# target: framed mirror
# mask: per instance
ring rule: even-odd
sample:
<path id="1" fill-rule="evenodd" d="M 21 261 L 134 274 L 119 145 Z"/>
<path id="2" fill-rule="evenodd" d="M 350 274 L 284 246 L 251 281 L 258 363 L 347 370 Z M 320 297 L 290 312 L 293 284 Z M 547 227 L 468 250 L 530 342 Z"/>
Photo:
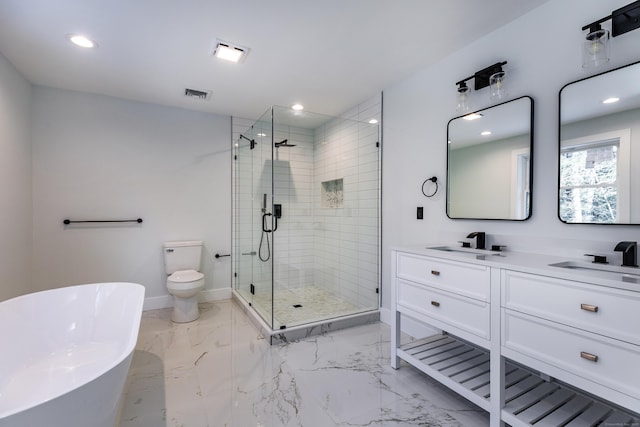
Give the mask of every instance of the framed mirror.
<path id="1" fill-rule="evenodd" d="M 462 116 L 450 120 L 447 127 L 448 148 L 447 153 L 447 195 L 446 212 L 448 217 L 454 219 L 475 219 L 523 221 L 531 217 L 531 196 L 533 145 L 533 99 L 527 96 L 519 98 Z"/>
<path id="2" fill-rule="evenodd" d="M 640 187 L 632 188 L 631 182 L 640 182 L 640 71 L 640 63 L 636 63 L 567 84 L 559 92 L 559 164 L 558 215 L 560 220 L 566 223 L 591 224 L 640 224 Z"/>

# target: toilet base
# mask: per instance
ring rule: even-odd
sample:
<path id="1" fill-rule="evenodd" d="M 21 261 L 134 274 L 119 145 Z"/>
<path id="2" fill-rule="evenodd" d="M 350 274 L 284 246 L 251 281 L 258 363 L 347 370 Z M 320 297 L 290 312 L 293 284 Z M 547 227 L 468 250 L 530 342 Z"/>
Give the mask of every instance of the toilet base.
<path id="1" fill-rule="evenodd" d="M 174 304 L 171 318 L 174 323 L 184 323 L 191 322 L 199 318 L 200 313 L 199 311 L 197 295 L 190 297 L 182 297 L 174 296 Z"/>

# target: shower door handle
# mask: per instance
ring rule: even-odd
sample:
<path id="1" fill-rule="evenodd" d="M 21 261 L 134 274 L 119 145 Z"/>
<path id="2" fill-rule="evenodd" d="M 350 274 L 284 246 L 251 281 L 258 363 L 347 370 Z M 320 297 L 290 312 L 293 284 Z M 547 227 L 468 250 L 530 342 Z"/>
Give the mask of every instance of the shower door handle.
<path id="1" fill-rule="evenodd" d="M 251 251 L 253 252 L 241 253 L 241 255 L 249 255 L 254 256 L 258 253 L 255 251 Z"/>

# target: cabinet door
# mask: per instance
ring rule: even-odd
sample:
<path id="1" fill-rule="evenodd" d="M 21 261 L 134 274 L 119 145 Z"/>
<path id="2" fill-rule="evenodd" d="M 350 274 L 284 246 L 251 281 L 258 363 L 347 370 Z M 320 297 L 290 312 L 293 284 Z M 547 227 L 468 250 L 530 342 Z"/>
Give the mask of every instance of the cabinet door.
<path id="1" fill-rule="evenodd" d="M 640 346 L 640 293 L 542 276 L 503 270 L 502 277 L 502 306 L 507 308 L 575 327 L 635 344 Z"/>
<path id="2" fill-rule="evenodd" d="M 404 253 L 399 253 L 397 259 L 397 276 L 403 279 L 424 284 L 437 288 L 484 301 L 489 301 L 490 293 L 490 268 L 483 265 L 464 263 Z"/>
<path id="3" fill-rule="evenodd" d="M 397 303 L 401 311 L 429 323 L 434 319 L 440 322 L 437 326 L 454 333 L 456 332 L 448 326 L 468 332 L 482 338 L 490 339 L 490 312 L 488 303 L 447 292 L 432 287 L 398 279 L 397 296 Z"/>
<path id="4" fill-rule="evenodd" d="M 636 369 L 640 356 L 640 347 L 591 333 L 510 310 L 503 310 L 502 346 L 539 361 L 549 364 L 593 382 L 628 395 L 636 399 L 640 398 L 640 369 Z M 531 366 L 540 370 L 541 366 Z M 601 394 L 606 399 L 608 395 Z M 560 380 L 562 376 L 556 375 Z"/>

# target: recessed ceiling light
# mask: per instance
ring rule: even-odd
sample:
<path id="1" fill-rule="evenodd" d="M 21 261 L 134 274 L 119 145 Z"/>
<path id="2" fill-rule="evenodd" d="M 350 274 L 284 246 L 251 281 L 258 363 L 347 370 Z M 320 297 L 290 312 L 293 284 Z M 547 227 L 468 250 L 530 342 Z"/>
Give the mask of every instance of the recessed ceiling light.
<path id="1" fill-rule="evenodd" d="M 249 49 L 241 46 L 233 45 L 227 42 L 218 41 L 213 53 L 213 55 L 220 59 L 236 63 L 244 61 Z"/>
<path id="2" fill-rule="evenodd" d="M 372 124 L 377 124 L 378 122 L 378 120 L 376 119 L 373 119 L 369 120 L 369 123 Z"/>
<path id="3" fill-rule="evenodd" d="M 299 111 L 304 109 L 304 106 L 300 104 L 294 104 L 290 107 L 294 110 L 295 110 Z"/>
<path id="4" fill-rule="evenodd" d="M 97 43 L 94 41 L 90 39 L 85 36 L 78 34 L 68 34 L 67 37 L 73 44 L 84 48 L 93 48 L 97 47 Z"/>
<path id="5" fill-rule="evenodd" d="M 487 136 L 492 134 L 492 132 L 490 131 L 485 131 L 481 132 L 482 137 L 483 136 Z"/>
<path id="6" fill-rule="evenodd" d="M 472 114 L 468 114 L 462 117 L 465 120 L 474 120 L 479 119 L 484 116 L 483 115 L 479 113 L 470 113 Z"/>
<path id="7" fill-rule="evenodd" d="M 602 101 L 603 104 L 609 104 L 614 103 L 619 101 L 620 99 L 616 97 L 611 97 Z"/>

